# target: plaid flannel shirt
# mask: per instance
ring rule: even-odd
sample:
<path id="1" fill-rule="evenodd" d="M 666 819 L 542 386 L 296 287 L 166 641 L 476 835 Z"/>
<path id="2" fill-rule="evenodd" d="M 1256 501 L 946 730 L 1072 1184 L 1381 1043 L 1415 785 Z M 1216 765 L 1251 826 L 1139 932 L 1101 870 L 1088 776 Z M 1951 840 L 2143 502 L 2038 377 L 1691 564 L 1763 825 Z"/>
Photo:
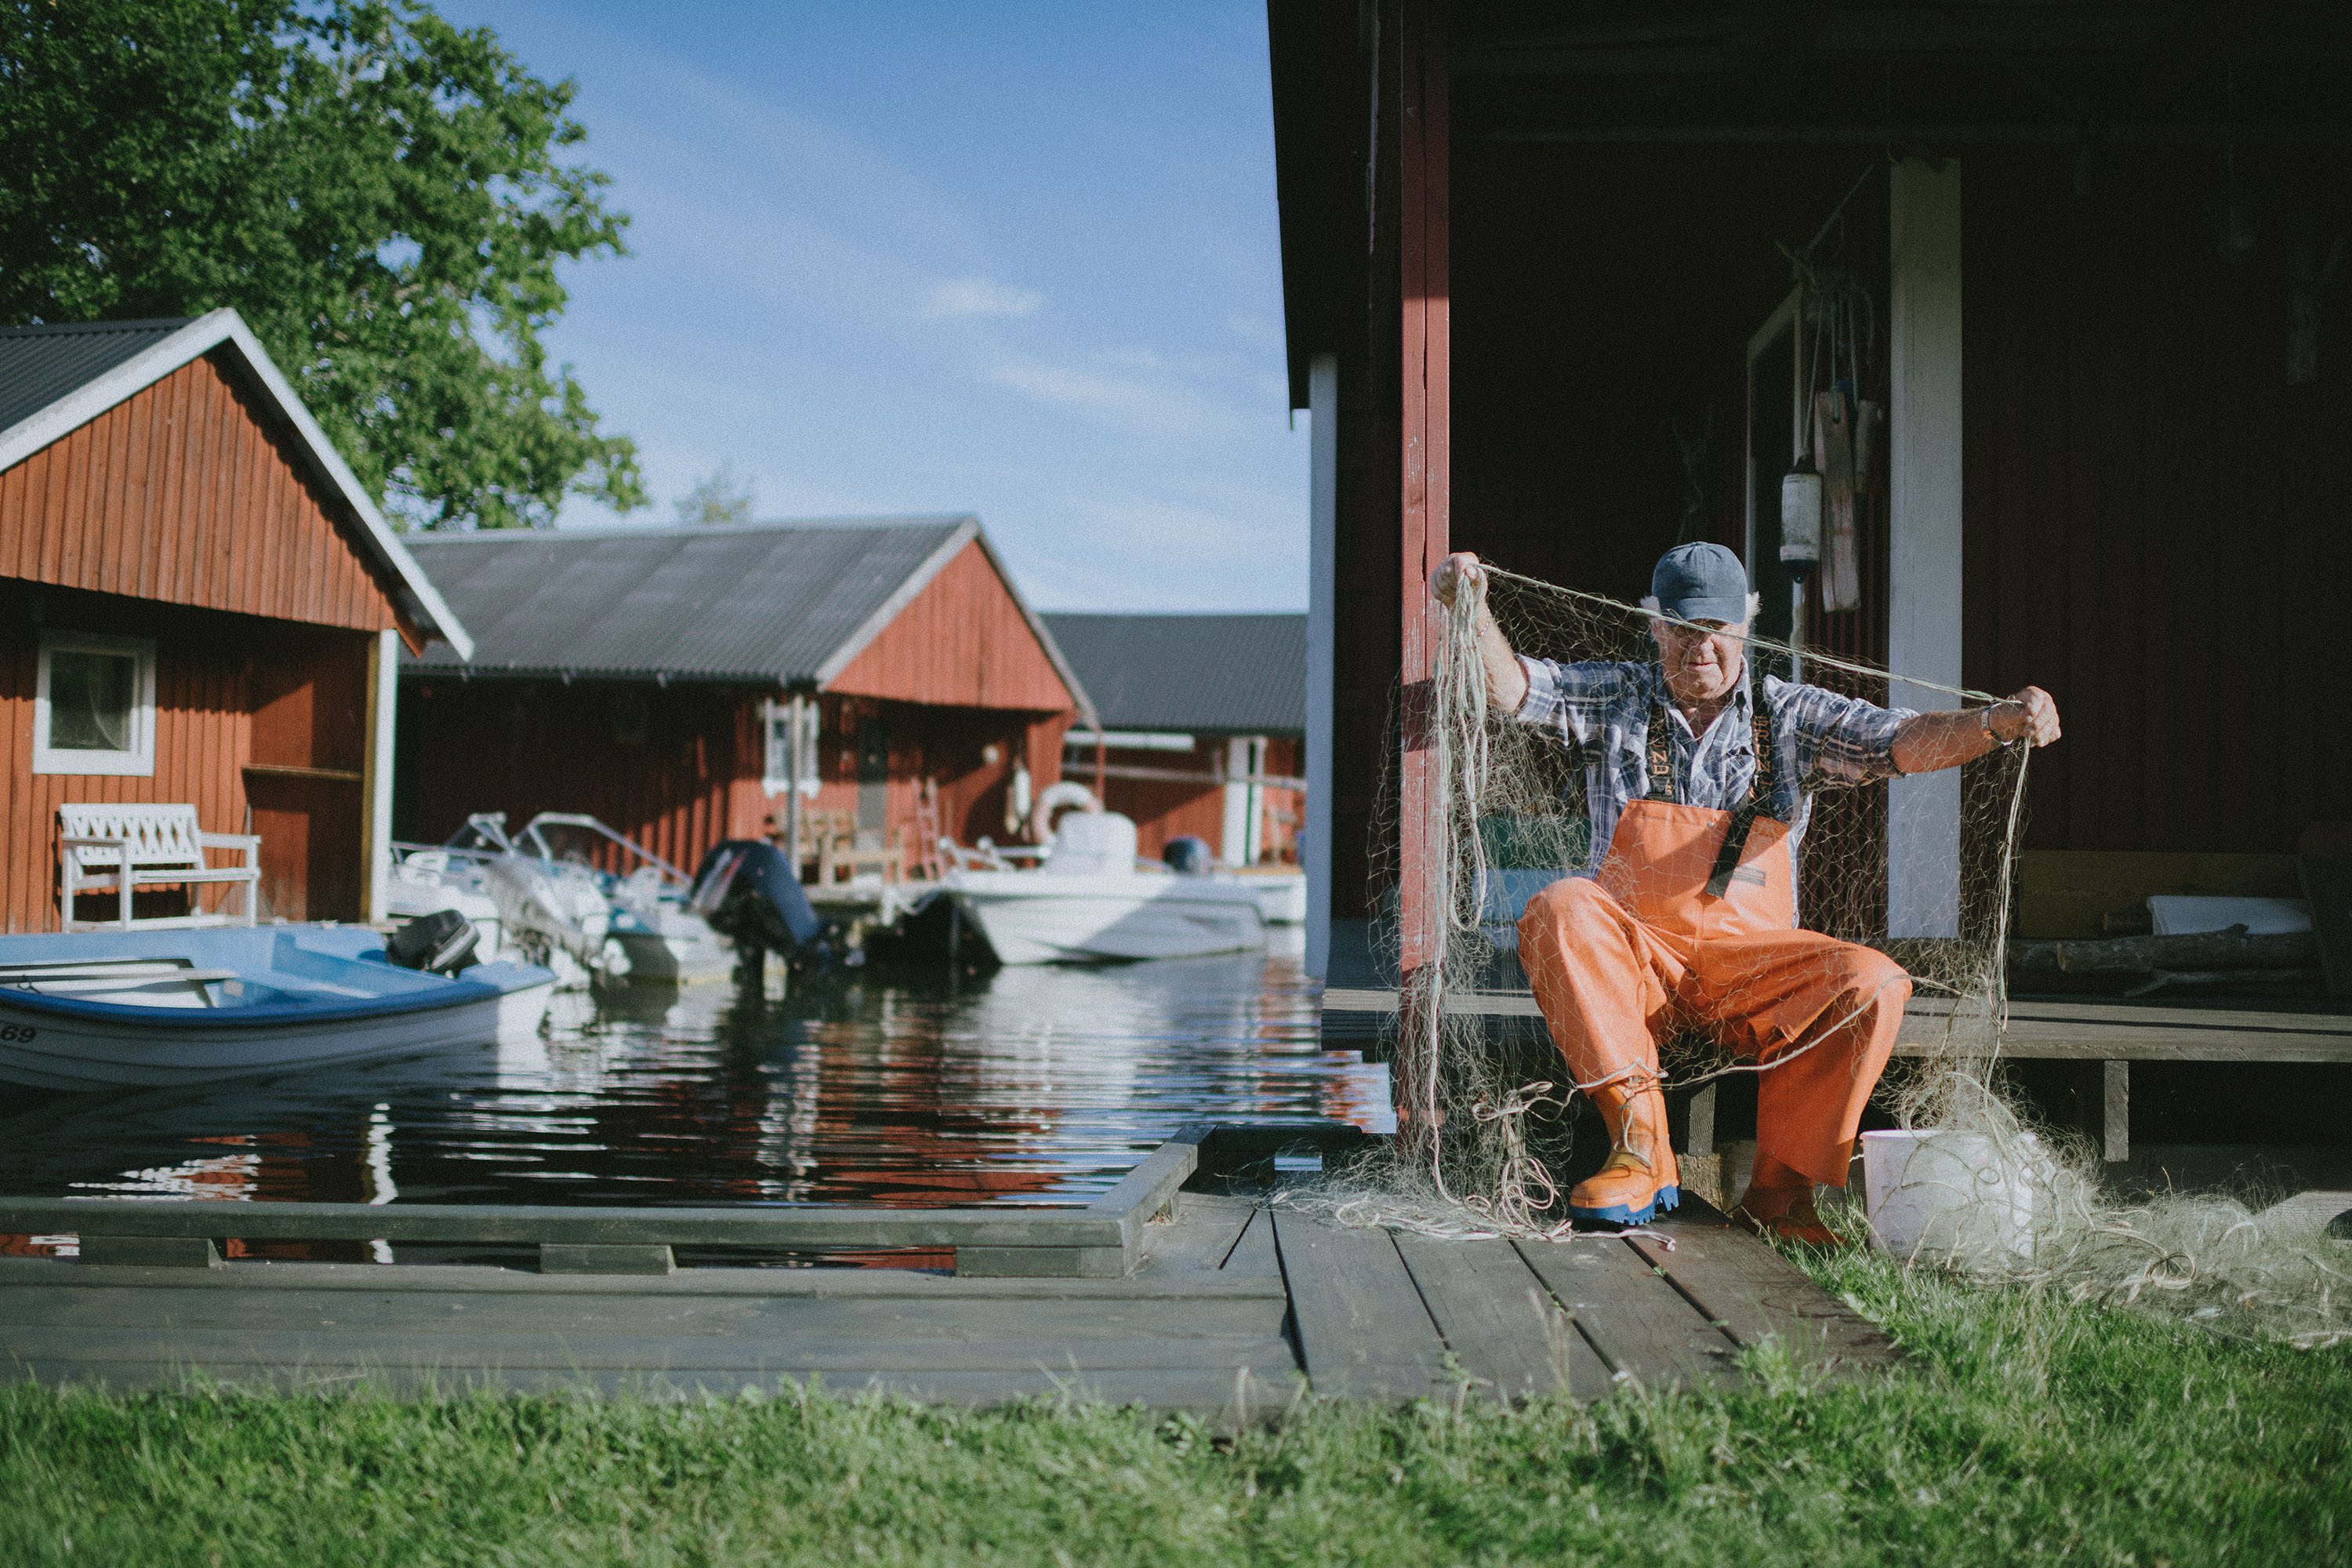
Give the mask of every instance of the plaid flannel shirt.
<path id="1" fill-rule="evenodd" d="M 1590 862 L 1578 875 L 1597 873 L 1625 805 L 1647 795 L 1647 748 L 1651 713 L 1662 703 L 1670 727 L 1669 752 L 1680 804 L 1731 811 L 1745 801 L 1755 773 L 1751 684 L 1744 672 L 1732 700 L 1702 736 L 1694 736 L 1686 720 L 1664 691 L 1662 668 L 1655 662 L 1556 662 L 1520 656 L 1529 689 L 1515 718 L 1550 730 L 1583 766 L 1593 836 Z M 1762 684 L 1778 752 L 1772 816 L 1788 824 L 1792 871 L 1817 788 L 1855 786 L 1899 773 L 1891 752 L 1896 731 L 1913 710 L 1885 709 L 1816 687 L 1785 682 L 1768 675 Z"/>

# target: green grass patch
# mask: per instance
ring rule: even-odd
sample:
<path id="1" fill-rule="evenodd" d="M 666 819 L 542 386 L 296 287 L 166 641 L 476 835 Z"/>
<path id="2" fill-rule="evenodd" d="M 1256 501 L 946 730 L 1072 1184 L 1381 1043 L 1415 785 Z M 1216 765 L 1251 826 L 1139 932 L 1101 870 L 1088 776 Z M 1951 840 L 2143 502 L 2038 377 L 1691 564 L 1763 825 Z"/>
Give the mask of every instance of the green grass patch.
<path id="1" fill-rule="evenodd" d="M 1886 1326 L 1916 1358 L 1914 1371 L 1862 1385 L 1817 1387 L 1769 1351 L 1750 1358 L 1754 1386 L 1733 1396 L 1625 1394 L 1593 1407 L 1308 1407 L 1274 1428 L 1223 1436 L 1198 1423 L 1097 1406 L 1036 1405 L 979 1413 L 857 1398 L 786 1396 L 669 1405 L 556 1397 L 404 1401 L 363 1394 L 279 1399 L 218 1394 L 121 1398 L 14 1387 L 0 1396 L 0 1561 L 12 1564 L 710 1563 L 2326 1563 L 2352 1562 L 2352 1354 L 2223 1341 L 2150 1317 L 1897 1271 L 1875 1257 L 1850 1253 L 1808 1262 L 1817 1278 Z"/>

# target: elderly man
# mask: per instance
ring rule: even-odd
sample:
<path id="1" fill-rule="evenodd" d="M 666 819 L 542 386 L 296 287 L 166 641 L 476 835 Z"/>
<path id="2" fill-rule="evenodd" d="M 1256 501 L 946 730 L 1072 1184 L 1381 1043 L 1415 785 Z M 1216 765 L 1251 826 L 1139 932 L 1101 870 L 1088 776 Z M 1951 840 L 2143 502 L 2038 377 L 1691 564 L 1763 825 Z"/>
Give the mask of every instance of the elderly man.
<path id="1" fill-rule="evenodd" d="M 1991 707 L 1922 713 L 1880 708 L 1812 686 L 1750 678 L 1743 646 L 1757 603 L 1738 558 L 1720 544 L 1677 546 L 1657 562 L 1649 602 L 1657 662 L 1554 662 L 1517 656 L 1481 600 L 1477 634 L 1489 706 L 1550 731 L 1585 767 L 1594 862 L 1542 890 L 1519 921 L 1519 955 L 1568 1069 L 1600 1107 L 1612 1137 L 1607 1163 L 1570 1194 L 1574 1216 L 1641 1225 L 1680 1199 L 1658 1074 L 1658 1038 L 1696 1026 L 1742 1058 L 1762 1061 L 1755 1171 L 1732 1216 L 1753 1230 L 1816 1242 L 1832 1241 L 1814 1207 L 1813 1184 L 1843 1185 L 1861 1112 L 1892 1050 L 1910 987 L 1903 969 L 1879 952 L 1796 928 L 1796 858 L 1815 789 L 1958 766 L 2012 741 L 2048 745 L 2061 734 L 2055 703 L 2036 687 Z M 1475 554 L 1459 552 L 1432 574 L 1431 591 L 1447 605 L 1483 572 Z"/>

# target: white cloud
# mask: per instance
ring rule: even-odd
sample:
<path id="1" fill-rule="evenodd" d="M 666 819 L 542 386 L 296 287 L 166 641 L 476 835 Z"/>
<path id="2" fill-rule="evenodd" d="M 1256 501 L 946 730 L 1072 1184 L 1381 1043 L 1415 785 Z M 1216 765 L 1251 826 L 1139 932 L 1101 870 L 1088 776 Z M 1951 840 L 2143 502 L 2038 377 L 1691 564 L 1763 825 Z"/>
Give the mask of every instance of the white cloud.
<path id="1" fill-rule="evenodd" d="M 983 379 L 1045 403 L 1063 406 L 1111 426 L 1162 437 L 1192 436 L 1230 429 L 1237 424 L 1233 409 L 1181 385 L 1143 375 L 1119 375 L 1007 354 L 983 368 Z"/>
<path id="2" fill-rule="evenodd" d="M 1036 290 L 1003 285 L 984 278 L 966 277 L 937 285 L 928 292 L 921 315 L 928 320 L 975 317 L 1018 318 L 1035 314 L 1045 304 L 1045 296 Z"/>

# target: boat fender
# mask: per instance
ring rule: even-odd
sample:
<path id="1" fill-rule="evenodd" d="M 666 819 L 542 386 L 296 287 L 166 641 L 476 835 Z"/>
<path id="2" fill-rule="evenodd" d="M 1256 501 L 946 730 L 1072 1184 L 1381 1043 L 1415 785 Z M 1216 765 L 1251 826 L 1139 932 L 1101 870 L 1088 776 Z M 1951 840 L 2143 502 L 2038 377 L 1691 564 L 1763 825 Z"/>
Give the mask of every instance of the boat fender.
<path id="1" fill-rule="evenodd" d="M 1175 873 L 1190 876 L 1205 876 L 1210 874 L 1214 865 L 1214 858 L 1210 845 L 1200 837 L 1186 835 L 1169 839 L 1163 847 L 1162 859 Z"/>
<path id="2" fill-rule="evenodd" d="M 722 840 L 702 858 L 688 901 L 688 910 L 702 916 L 714 931 L 742 947 L 755 944 L 795 962 L 826 963 L 832 952 L 827 927 L 814 911 L 793 868 L 777 847 L 764 839 Z"/>
<path id="3" fill-rule="evenodd" d="M 386 955 L 390 962 L 404 968 L 453 975 L 478 962 L 474 953 L 479 939 L 478 930 L 467 917 L 455 910 L 443 910 L 402 921 L 386 942 Z"/>

